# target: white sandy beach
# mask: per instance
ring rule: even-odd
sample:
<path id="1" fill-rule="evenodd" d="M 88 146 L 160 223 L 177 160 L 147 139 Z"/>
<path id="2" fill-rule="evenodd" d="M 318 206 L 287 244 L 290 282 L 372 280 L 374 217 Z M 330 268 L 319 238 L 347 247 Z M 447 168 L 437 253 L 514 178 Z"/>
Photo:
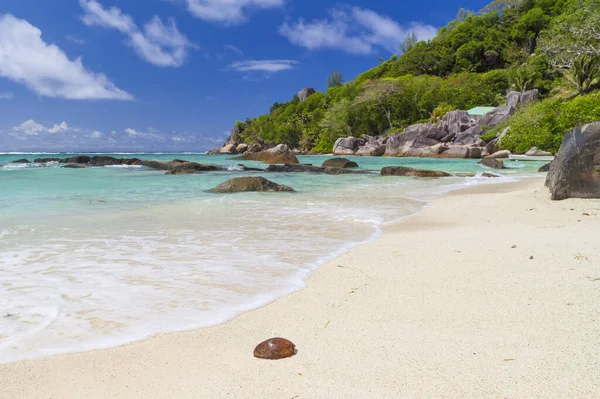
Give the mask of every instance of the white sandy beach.
<path id="1" fill-rule="evenodd" d="M 600 398 L 600 200 L 569 200 L 552 203 L 541 179 L 530 179 L 523 182 L 470 188 L 436 200 L 424 211 L 384 230 L 384 235 L 376 241 L 359 247 L 318 269 L 308 281 L 306 289 L 216 327 L 167 335 L 117 348 L 31 360 L 0 366 L 0 398 L 265 398 L 274 399 L 357 398 Z M 274 336 L 289 338 L 298 346 L 297 356 L 279 361 L 253 359 L 252 352 L 257 343 Z"/>

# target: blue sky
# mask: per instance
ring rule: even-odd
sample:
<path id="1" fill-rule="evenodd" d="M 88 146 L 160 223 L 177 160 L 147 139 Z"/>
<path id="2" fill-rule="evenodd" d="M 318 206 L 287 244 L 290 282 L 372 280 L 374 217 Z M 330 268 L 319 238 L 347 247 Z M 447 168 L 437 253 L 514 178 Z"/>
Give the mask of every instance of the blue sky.
<path id="1" fill-rule="evenodd" d="M 392 0 L 333 2 L 308 0 L 1 0 L 0 5 L 0 151 L 203 151 L 220 145 L 235 121 L 264 114 L 273 103 L 286 101 L 305 86 L 325 91 L 327 75 L 337 68 L 349 80 L 398 51 L 399 43 L 412 30 L 423 40 L 432 37 L 437 29 L 453 19 L 461 6 L 475 11 L 486 5 L 487 1 L 465 0 L 433 0 L 414 2 Z"/>

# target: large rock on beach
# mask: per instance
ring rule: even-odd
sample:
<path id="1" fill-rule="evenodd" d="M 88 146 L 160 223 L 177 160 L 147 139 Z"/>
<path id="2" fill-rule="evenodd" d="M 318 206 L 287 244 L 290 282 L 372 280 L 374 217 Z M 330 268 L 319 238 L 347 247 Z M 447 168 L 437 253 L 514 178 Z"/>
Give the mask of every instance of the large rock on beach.
<path id="1" fill-rule="evenodd" d="M 559 151 L 551 165 L 546 181 L 546 186 L 550 189 L 552 200 L 563 200 L 569 198 L 600 198 L 600 121 L 575 128 L 566 133 L 563 140 Z"/>
<path id="2" fill-rule="evenodd" d="M 217 165 L 207 164 L 203 164 L 192 162 L 184 163 L 177 166 L 175 166 L 171 169 L 167 171 L 166 175 L 196 174 L 205 172 L 224 171 L 226 170 L 222 167 Z"/>
<path id="3" fill-rule="evenodd" d="M 282 144 L 270 149 L 255 153 L 247 153 L 241 156 L 233 159 L 238 160 L 243 160 L 258 161 L 263 162 L 269 164 L 298 164 L 299 162 L 297 158 L 289 148 L 283 144 Z"/>
<path id="4" fill-rule="evenodd" d="M 445 172 L 441 171 L 437 171 L 418 169 L 408 167 L 396 166 L 391 166 L 389 167 L 384 167 L 381 171 L 381 175 L 386 176 L 395 176 L 418 177 L 436 178 L 439 177 L 450 177 L 451 175 Z"/>
<path id="5" fill-rule="evenodd" d="M 257 345 L 253 353 L 254 357 L 263 359 L 276 360 L 287 358 L 296 355 L 296 349 L 294 344 L 290 341 L 286 339 L 280 338 L 272 338 Z"/>
<path id="6" fill-rule="evenodd" d="M 506 169 L 506 168 L 503 161 L 499 159 L 493 158 L 485 158 L 478 162 L 478 164 L 491 168 L 496 169 Z"/>
<path id="7" fill-rule="evenodd" d="M 242 177 L 231 179 L 210 190 L 211 192 L 218 193 L 256 192 L 294 192 L 295 190 L 288 186 L 278 184 L 261 177 Z"/>
<path id="8" fill-rule="evenodd" d="M 322 166 L 325 167 L 346 168 L 358 168 L 358 164 L 345 158 L 332 158 L 325 161 L 324 162 Z"/>

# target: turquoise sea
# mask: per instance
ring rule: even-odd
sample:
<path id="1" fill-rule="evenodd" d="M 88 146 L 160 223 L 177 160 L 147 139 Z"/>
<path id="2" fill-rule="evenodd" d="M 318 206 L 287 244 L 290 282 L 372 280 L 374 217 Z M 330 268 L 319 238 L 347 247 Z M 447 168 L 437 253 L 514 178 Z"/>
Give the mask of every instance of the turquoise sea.
<path id="1" fill-rule="evenodd" d="M 211 156 L 199 154 L 107 154 L 118 157 L 164 160 L 179 159 L 230 166 L 231 171 L 192 175 L 172 176 L 142 167 L 108 167 L 64 170 L 61 165 L 11 164 L 16 159 L 55 156 L 47 154 L 0 154 L 0 363 L 53 354 L 82 351 L 123 344 L 159 334 L 216 325 L 304 287 L 305 281 L 317 266 L 357 245 L 377 238 L 383 224 L 396 221 L 422 209 L 430 199 L 466 185 L 495 183 L 533 176 L 542 163 L 509 163 L 510 169 L 501 171 L 502 179 L 483 178 L 477 160 L 452 160 L 397 158 L 348 157 L 373 174 L 332 176 L 311 174 L 252 173 L 235 171 L 239 161 L 229 161 L 230 156 Z M 297 193 L 214 194 L 207 191 L 225 180 L 242 175 L 260 175 L 297 189 Z M 379 176 L 381 167 L 399 165 L 453 172 L 477 173 L 477 177 L 455 177 L 444 179 L 423 179 Z M 301 163 L 322 164 L 326 156 L 301 156 Z M 258 162 L 243 162 L 249 166 L 266 167 Z"/>

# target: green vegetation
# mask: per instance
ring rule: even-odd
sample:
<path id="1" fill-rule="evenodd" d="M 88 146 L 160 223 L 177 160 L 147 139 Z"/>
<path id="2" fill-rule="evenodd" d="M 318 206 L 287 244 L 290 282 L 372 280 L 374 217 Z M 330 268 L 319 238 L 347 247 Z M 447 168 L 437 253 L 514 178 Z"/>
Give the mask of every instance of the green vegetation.
<path id="1" fill-rule="evenodd" d="M 477 106 L 495 106 L 504 104 L 508 90 L 538 89 L 545 99 L 518 112 L 507 124 L 512 128 L 500 144 L 514 151 L 525 151 L 533 145 L 546 150 L 556 150 L 565 131 L 579 123 L 600 117 L 592 103 L 597 94 L 592 92 L 600 87 L 600 0 L 496 0 L 481 11 L 475 13 L 461 8 L 456 19 L 440 30 L 437 36 L 429 42 L 418 42 L 413 33 L 399 43 L 405 52 L 400 56 L 394 56 L 345 84 L 342 75 L 336 70 L 328 78 L 328 89 L 326 93 L 317 92 L 301 103 L 297 96 L 284 104 L 274 103 L 269 113 L 243 123 L 241 139 L 249 143 L 260 140 L 318 152 L 330 152 L 334 142 L 338 137 L 387 134 L 397 132 L 414 123 L 439 120 L 445 113 L 455 109 L 467 109 Z M 485 139 L 493 139 L 504 127 L 499 127 L 486 132 Z"/>
<path id="2" fill-rule="evenodd" d="M 600 91 L 590 94 L 581 96 L 569 101 L 565 101 L 554 98 L 549 98 L 519 110 L 508 122 L 497 126 L 488 133 L 486 138 L 490 139 L 501 133 L 507 126 L 511 127 L 501 141 L 503 148 L 519 153 L 523 153 L 533 146 L 555 153 L 559 148 L 565 133 L 573 127 L 600 120 Z"/>

